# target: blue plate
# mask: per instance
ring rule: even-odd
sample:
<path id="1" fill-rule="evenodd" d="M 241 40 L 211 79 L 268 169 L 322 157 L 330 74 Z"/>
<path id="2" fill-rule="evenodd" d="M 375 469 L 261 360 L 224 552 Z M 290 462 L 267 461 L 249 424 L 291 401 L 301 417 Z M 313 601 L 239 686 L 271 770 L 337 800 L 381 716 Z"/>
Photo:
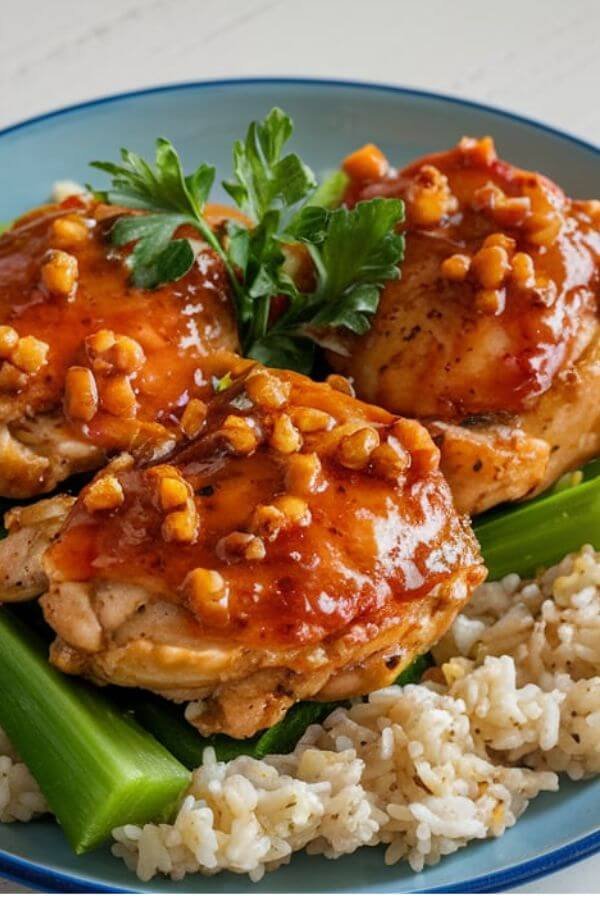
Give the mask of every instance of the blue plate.
<path id="1" fill-rule="evenodd" d="M 0 132 L 0 168 L 6 175 L 0 200 L 0 221 L 6 221 L 47 197 L 51 183 L 62 178 L 90 181 L 89 159 L 114 159 L 121 145 L 150 154 L 155 136 L 166 135 L 174 141 L 189 166 L 204 159 L 217 163 L 221 177 L 229 173 L 231 146 L 252 118 L 262 116 L 274 105 L 282 106 L 295 118 L 297 149 L 318 172 L 333 168 L 344 154 L 368 141 L 376 141 L 395 163 L 403 163 L 421 154 L 452 146 L 463 135 L 493 134 L 501 155 L 523 167 L 537 168 L 557 180 L 572 195 L 587 198 L 600 196 L 599 149 L 561 132 L 511 114 L 448 97 L 378 85 L 290 79 L 251 79 L 170 86 L 98 100 L 33 119 Z M 404 865 L 385 867 L 381 849 L 368 849 L 337 861 L 300 855 L 256 886 L 243 876 L 191 877 L 178 884 L 155 878 L 148 887 L 151 891 L 236 892 L 343 891 L 361 892 L 468 891 L 487 892 L 507 889 L 577 861 L 600 849 L 600 781 L 563 785 L 559 793 L 533 802 L 522 820 L 499 840 L 477 842 L 417 876 Z M 47 821 L 23 825 L 0 825 L 0 871 L 8 877 L 39 888 L 64 891 L 136 891 L 144 888 L 107 849 L 77 858 L 72 854 L 57 824 Z"/>

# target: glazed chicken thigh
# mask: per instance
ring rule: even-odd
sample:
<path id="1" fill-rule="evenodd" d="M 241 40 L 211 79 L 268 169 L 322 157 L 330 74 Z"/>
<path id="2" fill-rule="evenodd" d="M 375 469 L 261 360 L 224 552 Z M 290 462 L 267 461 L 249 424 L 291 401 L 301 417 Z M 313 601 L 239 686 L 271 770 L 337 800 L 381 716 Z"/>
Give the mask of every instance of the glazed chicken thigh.
<path id="1" fill-rule="evenodd" d="M 43 569 L 42 558 L 47 548 L 59 532 L 75 500 L 65 494 L 60 494 L 53 497 L 39 501 L 28 506 L 16 507 L 5 514 L 5 525 L 11 537 L 0 539 L 0 602 L 18 602 L 39 596 L 47 587 L 47 580 Z"/>
<path id="2" fill-rule="evenodd" d="M 150 291 L 133 287 L 123 253 L 110 246 L 108 235 L 113 221 L 125 210 L 73 197 L 61 204 L 44 207 L 23 216 L 0 240 L 0 496 L 26 498 L 48 491 L 70 474 L 100 467 L 108 454 L 122 450 L 162 453 L 174 443 L 172 413 L 186 404 L 191 392 L 200 396 L 214 374 L 228 369 L 226 357 L 239 348 L 225 271 L 213 252 L 201 247 L 194 267 L 181 281 Z"/>
<path id="3" fill-rule="evenodd" d="M 600 239 L 600 201 L 572 202 L 553 182 L 538 174 L 521 170 L 497 158 L 492 139 L 464 139 L 455 149 L 418 160 L 399 173 L 381 166 L 378 176 L 353 178 L 346 198 L 349 205 L 374 196 L 401 196 L 406 202 L 406 253 L 400 280 L 386 285 L 371 331 L 359 338 L 348 338 L 342 353 L 330 355 L 336 369 L 352 376 L 359 396 L 403 415 L 417 417 L 426 424 L 442 452 L 442 464 L 460 510 L 476 513 L 505 500 L 515 500 L 539 492 L 563 473 L 600 452 L 600 335 L 598 306 Z M 350 175 L 354 169 L 352 156 L 347 161 Z"/>
<path id="4" fill-rule="evenodd" d="M 57 634 L 50 657 L 60 669 L 104 683 L 141 687 L 187 704 L 187 718 L 203 733 L 223 732 L 243 738 L 278 721 L 295 701 L 306 698 L 344 699 L 389 684 L 414 656 L 432 646 L 486 575 L 469 523 L 458 516 L 438 465 L 439 453 L 424 427 L 360 402 L 348 394 L 295 374 L 251 365 L 208 404 L 204 425 L 198 436 L 159 464 L 136 465 L 129 454 L 117 458 L 84 489 L 43 558 L 47 590 L 40 600 L 47 621 Z M 18 521 L 6 544 L 20 535 Z"/>

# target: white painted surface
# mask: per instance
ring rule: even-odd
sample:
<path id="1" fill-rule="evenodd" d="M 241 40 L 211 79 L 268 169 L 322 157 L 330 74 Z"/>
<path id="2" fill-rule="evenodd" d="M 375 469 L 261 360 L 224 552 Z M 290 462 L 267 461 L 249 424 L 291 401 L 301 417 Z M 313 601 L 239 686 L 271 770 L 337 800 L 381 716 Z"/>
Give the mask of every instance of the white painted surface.
<path id="1" fill-rule="evenodd" d="M 501 106 L 541 119 L 600 144 L 600 104 L 596 101 L 600 75 L 600 0 L 505 0 L 501 3 L 486 3 L 479 0 L 283 0 L 25 0 L 2 0 L 0 35 L 0 127 L 47 110 L 100 95 L 168 82 L 247 75 L 308 75 L 384 81 L 456 94 Z M 525 890 L 539 892 L 593 892 L 600 883 L 600 857 L 528 886 Z"/>

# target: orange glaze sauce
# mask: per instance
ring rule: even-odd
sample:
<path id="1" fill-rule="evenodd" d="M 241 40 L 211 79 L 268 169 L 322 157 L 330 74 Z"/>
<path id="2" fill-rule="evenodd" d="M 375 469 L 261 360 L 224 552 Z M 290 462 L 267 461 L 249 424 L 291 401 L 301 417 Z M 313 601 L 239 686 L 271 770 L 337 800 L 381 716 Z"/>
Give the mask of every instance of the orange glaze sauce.
<path id="1" fill-rule="evenodd" d="M 516 241 L 514 252 L 525 252 L 532 257 L 538 282 L 534 288 L 523 288 L 506 279 L 504 309 L 495 316 L 496 333 L 503 334 L 485 377 L 478 378 L 476 384 L 468 375 L 463 384 L 458 373 L 447 396 L 439 398 L 439 407 L 433 415 L 459 416 L 497 411 L 517 412 L 526 409 L 540 395 L 547 391 L 559 372 L 581 353 L 580 338 L 597 324 L 600 250 L 600 224 L 583 209 L 587 204 L 572 203 L 552 181 L 536 173 L 521 170 L 497 158 L 492 142 L 475 140 L 475 150 L 459 146 L 450 151 L 433 154 L 416 161 L 400 172 L 391 169 L 385 178 L 369 182 L 353 180 L 348 189 L 345 201 L 352 207 L 357 201 L 379 196 L 399 196 L 406 200 L 406 253 L 402 268 L 404 279 L 426 259 L 442 261 L 453 254 L 474 255 L 489 235 L 501 233 Z M 471 278 L 456 286 L 441 283 L 444 289 L 440 302 L 451 321 L 460 321 L 456 356 L 469 351 L 467 344 L 470 332 L 476 337 L 482 314 L 474 302 L 478 287 Z M 492 213 L 476 192 L 494 185 L 508 198 L 530 197 L 532 213 L 540 218 L 557 216 L 561 224 L 557 237 L 544 243 L 532 240 L 531 219 Z M 447 178 L 449 190 L 458 203 L 440 221 L 425 226 L 420 219 L 414 188 L 424 167 L 433 166 Z M 379 309 L 389 311 L 403 302 L 403 281 L 387 284 Z M 406 414 L 417 414 L 418 410 L 398 409 Z"/>
<path id="2" fill-rule="evenodd" d="M 89 366 L 83 340 L 103 328 L 134 338 L 142 347 L 147 361 L 131 379 L 137 402 L 136 419 L 148 422 L 162 421 L 168 424 L 170 412 L 185 404 L 189 395 L 206 393 L 213 370 L 220 374 L 227 370 L 230 355 L 239 348 L 226 275 L 220 262 L 211 251 L 201 252 L 190 272 L 178 282 L 152 290 L 140 290 L 131 284 L 123 253 L 110 246 L 107 236 L 114 217 L 111 207 L 81 204 L 71 198 L 60 207 L 46 206 L 23 217 L 0 240 L 0 322 L 16 329 L 20 336 L 32 335 L 50 345 L 47 363 L 12 400 L 11 415 L 40 413 L 62 406 L 66 371 L 71 365 Z M 67 297 L 50 292 L 39 275 L 48 251 L 57 247 L 52 222 L 75 211 L 90 225 L 87 238 L 71 247 L 60 247 L 77 258 L 78 274 L 75 290 Z M 89 424 L 73 423 L 95 443 L 109 447 L 127 445 L 126 435 L 133 423 L 100 410 Z"/>
<path id="3" fill-rule="evenodd" d="M 437 467 L 425 474 L 414 461 L 402 486 L 393 485 L 369 471 L 349 471 L 326 452 L 327 433 L 306 435 L 302 453 L 316 452 L 321 458 L 323 481 L 318 489 L 306 496 L 313 520 L 308 525 L 294 525 L 266 544 L 266 557 L 259 561 L 224 562 L 216 553 L 217 540 L 234 531 L 251 531 L 249 524 L 254 509 L 284 493 L 287 457 L 273 452 L 264 441 L 251 456 L 233 457 L 218 439 L 218 428 L 227 414 L 248 415 L 264 437 L 269 431 L 269 416 L 257 408 L 240 412 L 238 401 L 243 395 L 237 385 L 214 402 L 204 435 L 170 459 L 192 487 L 199 518 L 199 536 L 195 543 L 173 544 L 165 541 L 160 530 L 164 514 L 157 508 L 152 471 L 139 469 L 117 473 L 125 494 L 124 504 L 113 512 L 88 512 L 80 498 L 61 536 L 48 553 L 54 575 L 62 580 L 122 579 L 132 581 L 194 609 L 182 587 L 186 575 L 196 567 L 220 571 L 229 589 L 229 619 L 221 625 L 209 625 L 198 612 L 196 619 L 201 632 L 241 640 L 247 646 L 313 644 L 354 622 L 371 630 L 401 614 L 412 598 L 421 597 L 461 569 L 470 569 L 470 581 L 478 583 L 483 575 L 474 538 L 453 509 L 450 493 Z M 323 408 L 340 422 L 352 418 L 375 425 L 384 440 L 393 419 L 389 414 L 291 373 L 284 373 L 294 384 L 289 404 Z"/>

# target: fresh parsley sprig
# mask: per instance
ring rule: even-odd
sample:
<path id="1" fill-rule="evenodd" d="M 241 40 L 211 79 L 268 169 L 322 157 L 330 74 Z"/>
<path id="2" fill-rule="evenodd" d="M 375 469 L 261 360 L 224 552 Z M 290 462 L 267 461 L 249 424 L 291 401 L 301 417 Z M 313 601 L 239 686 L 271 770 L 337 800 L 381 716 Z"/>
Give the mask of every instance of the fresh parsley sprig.
<path id="1" fill-rule="evenodd" d="M 244 141 L 236 141 L 233 148 L 234 180 L 224 182 L 223 186 L 241 210 L 257 223 L 261 223 L 266 216 L 278 208 L 289 209 L 304 198 L 318 186 L 314 174 L 298 156 L 292 153 L 282 157 L 283 148 L 293 133 L 292 119 L 280 109 L 273 108 L 263 122 L 251 122 Z"/>
<path id="2" fill-rule="evenodd" d="M 146 212 L 146 215 L 119 217 L 111 232 L 111 240 L 117 246 L 123 246 L 135 241 L 135 246 L 129 257 L 133 283 L 138 287 L 151 288 L 180 279 L 188 272 L 194 263 L 195 255 L 190 240 L 173 238 L 175 231 L 184 225 L 191 225 L 209 245 L 222 257 L 230 275 L 235 293 L 238 287 L 228 259 L 214 233 L 204 218 L 203 211 L 215 178 L 215 168 L 203 163 L 190 176 L 185 176 L 177 151 L 167 139 L 159 138 L 157 142 L 154 168 L 140 156 L 124 148 L 121 150 L 122 164 L 93 160 L 92 166 L 110 175 L 112 184 L 110 190 L 94 192 L 110 204 Z"/>
<path id="3" fill-rule="evenodd" d="M 120 216 L 110 234 L 116 246 L 134 245 L 128 259 L 135 285 L 148 289 L 182 278 L 194 264 L 195 254 L 190 240 L 175 235 L 182 225 L 192 226 L 203 240 L 221 257 L 231 280 L 243 353 L 271 365 L 309 372 L 313 364 L 316 343 L 326 345 L 333 329 L 344 328 L 359 335 L 367 331 L 377 307 L 383 282 L 399 276 L 399 266 L 405 243 L 396 229 L 405 214 L 401 200 L 379 198 L 357 204 L 354 209 L 329 209 L 321 203 L 339 201 L 345 185 L 344 176 L 338 172 L 319 189 L 313 173 L 297 154 L 283 152 L 293 130 L 292 120 L 282 111 L 274 108 L 262 122 L 252 122 L 243 141 L 236 141 L 233 150 L 233 178 L 222 185 L 238 206 L 253 223 L 252 228 L 230 219 L 224 234 L 217 236 L 205 220 L 204 211 L 215 177 L 215 168 L 204 163 L 186 177 L 174 146 L 162 137 L 157 141 L 154 167 L 132 151 L 121 150 L 122 163 L 96 162 L 91 164 L 111 176 L 111 188 L 100 194 L 107 202 L 135 209 L 143 214 Z M 287 257 L 291 245 L 302 245 L 313 270 L 311 290 L 302 289 L 289 270 Z M 282 314 L 273 316 L 273 299 L 285 298 Z"/>
<path id="4" fill-rule="evenodd" d="M 394 228 L 402 218 L 403 208 L 400 200 L 378 199 L 360 203 L 352 210 L 341 208 L 331 211 L 318 207 L 306 206 L 289 228 L 278 239 L 285 243 L 297 242 L 304 245 L 312 260 L 316 285 L 310 293 L 301 292 L 292 281 L 280 272 L 276 292 L 288 296 L 287 309 L 272 324 L 255 317 L 252 343 L 246 348 L 249 356 L 279 367 L 290 367 L 308 373 L 313 365 L 315 344 L 327 345 L 331 330 L 343 327 L 357 334 L 364 334 L 370 327 L 372 315 L 376 312 L 383 282 L 399 277 L 398 263 L 403 253 L 404 239 Z"/>

